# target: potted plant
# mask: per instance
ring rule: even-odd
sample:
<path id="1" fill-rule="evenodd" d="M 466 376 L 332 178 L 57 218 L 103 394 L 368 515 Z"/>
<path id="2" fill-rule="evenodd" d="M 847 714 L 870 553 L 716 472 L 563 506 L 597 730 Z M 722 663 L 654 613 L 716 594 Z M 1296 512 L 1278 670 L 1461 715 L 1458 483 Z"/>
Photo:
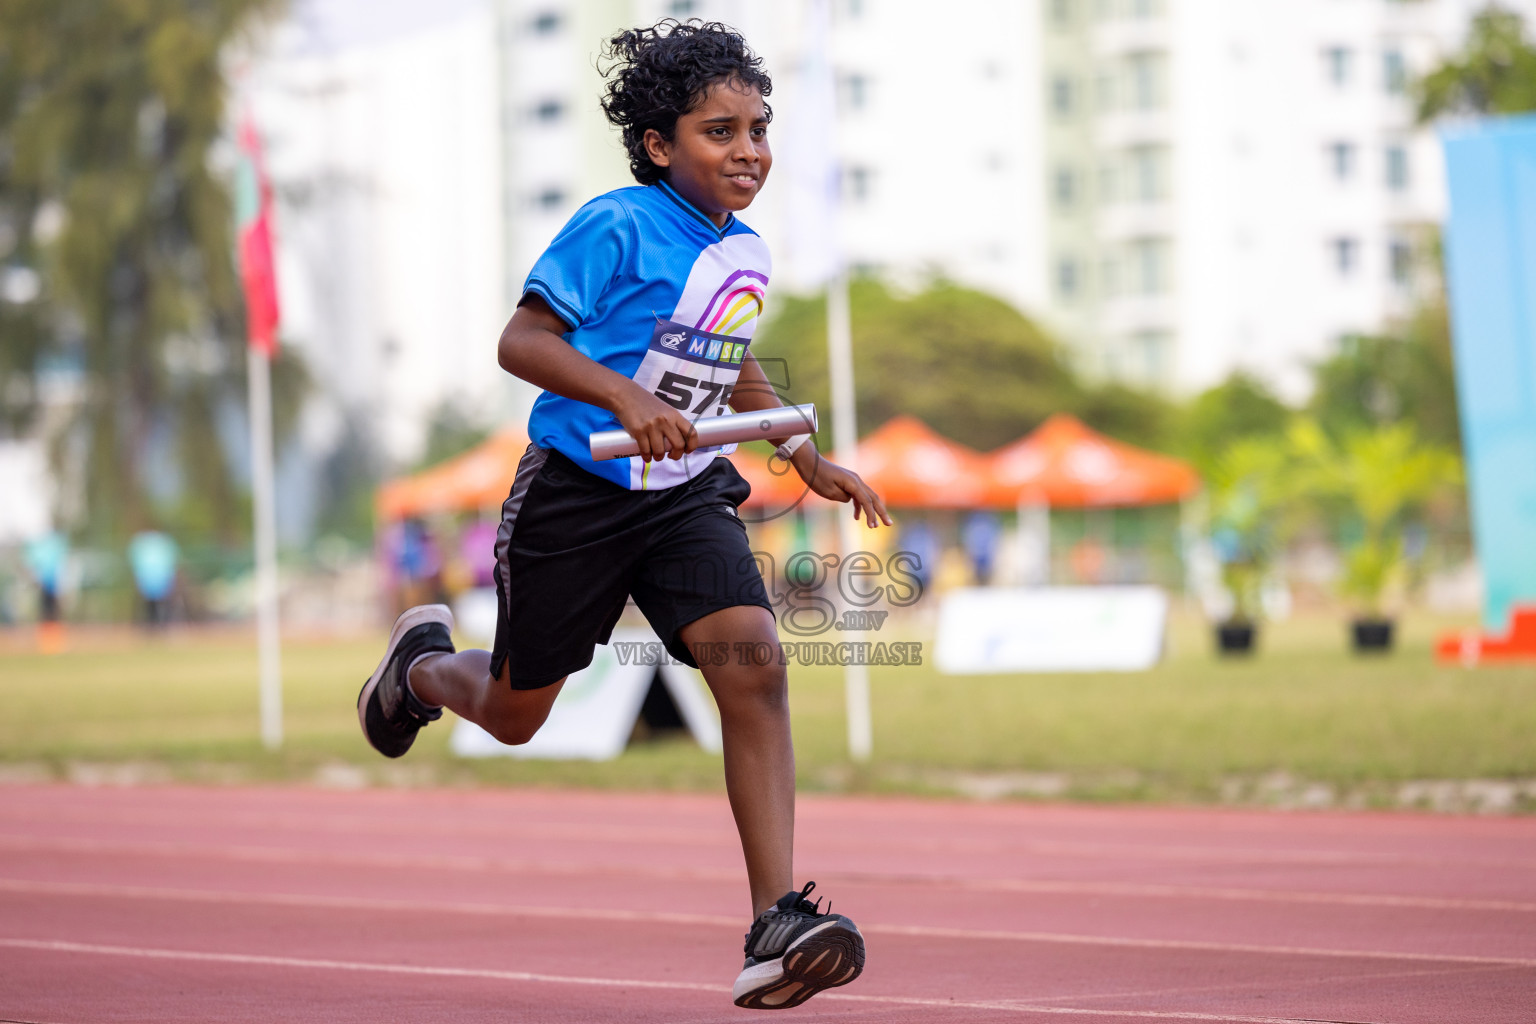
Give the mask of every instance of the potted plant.
<path id="1" fill-rule="evenodd" d="M 1401 578 L 1404 567 L 1404 531 L 1432 498 L 1462 480 L 1459 457 L 1447 448 L 1420 442 L 1411 424 L 1401 423 L 1349 435 L 1341 445 L 1331 442 L 1315 424 L 1300 425 L 1292 437 L 1311 487 L 1322 500 L 1341 499 L 1357 538 L 1345 551 L 1341 591 L 1354 609 L 1350 632 L 1353 648 L 1360 653 L 1389 651 L 1394 642 L 1394 621 L 1385 599 Z"/>
<path id="2" fill-rule="evenodd" d="M 1209 538 L 1221 567 L 1221 581 L 1230 598 L 1230 609 L 1226 617 L 1214 625 L 1218 652 L 1228 655 L 1249 653 L 1254 649 L 1261 613 L 1261 591 L 1280 546 L 1287 519 L 1284 513 L 1289 490 L 1289 457 L 1283 438 L 1259 438 L 1242 439 L 1226 447 L 1207 474 Z"/>

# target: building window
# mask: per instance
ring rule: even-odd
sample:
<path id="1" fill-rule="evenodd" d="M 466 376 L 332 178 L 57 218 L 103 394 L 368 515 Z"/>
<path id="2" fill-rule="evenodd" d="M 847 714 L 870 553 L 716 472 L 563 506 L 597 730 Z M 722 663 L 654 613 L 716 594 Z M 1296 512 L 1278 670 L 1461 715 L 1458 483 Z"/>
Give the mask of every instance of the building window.
<path id="1" fill-rule="evenodd" d="M 1411 282 L 1414 260 L 1413 246 L 1403 239 L 1395 239 L 1389 245 L 1389 263 L 1391 279 L 1394 284 L 1400 287 L 1407 287 Z"/>
<path id="2" fill-rule="evenodd" d="M 1395 192 L 1402 192 L 1407 190 L 1409 183 L 1408 153 L 1405 146 L 1398 144 L 1388 145 L 1385 152 L 1386 187 Z"/>
<path id="3" fill-rule="evenodd" d="M 1133 358 L 1143 383 L 1156 383 L 1164 378 L 1171 341 L 1170 335 L 1161 331 L 1140 331 L 1132 338 Z"/>
<path id="4" fill-rule="evenodd" d="M 1350 75 L 1352 56 L 1352 51 L 1345 47 L 1335 46 L 1324 51 L 1324 58 L 1327 78 L 1333 86 L 1342 88 L 1348 84 Z"/>
<path id="5" fill-rule="evenodd" d="M 1074 91 L 1072 79 L 1064 75 L 1058 75 L 1052 80 L 1051 89 L 1051 103 L 1053 111 L 1059 117 L 1064 118 L 1072 116 L 1074 106 Z"/>
<path id="6" fill-rule="evenodd" d="M 846 199 L 855 203 L 863 203 L 869 199 L 872 191 L 873 172 L 870 168 L 862 166 L 853 166 L 844 168 L 842 176 L 843 180 L 843 194 Z"/>
<path id="7" fill-rule="evenodd" d="M 1118 179 L 1117 168 L 1112 160 L 1106 159 L 1099 167 L 1099 201 L 1106 205 L 1117 201 L 1118 195 Z"/>
<path id="8" fill-rule="evenodd" d="M 1116 83 L 1113 74 L 1107 71 L 1102 71 L 1096 76 L 1094 89 L 1095 93 L 1094 101 L 1098 110 L 1106 113 L 1114 111 L 1116 96 Z"/>
<path id="9" fill-rule="evenodd" d="M 1168 255 L 1168 242 L 1163 239 L 1140 239 L 1130 243 L 1130 254 L 1131 270 L 1134 275 L 1132 290 L 1137 294 L 1148 296 L 1164 294 L 1169 290 Z"/>
<path id="10" fill-rule="evenodd" d="M 839 82 L 839 97 L 842 109 L 846 111 L 856 111 L 866 109 L 869 99 L 869 80 L 866 76 L 859 74 L 849 74 L 841 78 Z"/>
<path id="11" fill-rule="evenodd" d="M 1062 166 L 1055 169 L 1052 178 L 1052 195 L 1056 206 L 1061 209 L 1069 209 L 1076 204 L 1077 192 L 1077 176 L 1074 168 Z"/>
<path id="12" fill-rule="evenodd" d="M 1128 100 L 1133 108 L 1142 111 L 1158 110 L 1162 105 L 1161 73 L 1162 67 L 1161 54 L 1146 52 L 1132 54 L 1127 57 Z"/>
<path id="13" fill-rule="evenodd" d="M 1134 193 L 1135 200 L 1142 203 L 1156 203 L 1165 198 L 1167 192 L 1165 182 L 1165 151 L 1162 147 L 1142 146 L 1130 149 L 1128 171 L 1129 183 Z"/>
<path id="14" fill-rule="evenodd" d="M 540 191 L 534 198 L 534 205 L 544 212 L 553 211 L 561 207 L 565 201 L 565 194 L 563 190 L 557 187 L 549 187 Z"/>
<path id="15" fill-rule="evenodd" d="M 1355 148 L 1352 143 L 1345 141 L 1331 143 L 1328 149 L 1328 157 L 1331 174 L 1336 181 L 1342 182 L 1350 180 L 1354 170 L 1355 156 Z"/>
<path id="16" fill-rule="evenodd" d="M 551 123 L 559 120 L 565 111 L 563 105 L 558 99 L 545 99 L 535 106 L 533 113 L 536 120 L 546 123 Z"/>
<path id="17" fill-rule="evenodd" d="M 1339 276 L 1344 277 L 1352 275 L 1358 262 L 1358 243 L 1356 239 L 1349 237 L 1340 237 L 1332 240 L 1331 247 L 1335 271 Z"/>
<path id="18" fill-rule="evenodd" d="M 539 35 L 551 35 L 560 29 L 562 21 L 561 16 L 557 11 L 546 10 L 536 15 L 531 22 L 532 31 Z"/>
<path id="19" fill-rule="evenodd" d="M 1077 297 L 1080 283 L 1079 278 L 1079 266 L 1075 259 L 1069 257 L 1058 260 L 1056 275 L 1057 292 L 1062 301 L 1070 302 Z"/>
<path id="20" fill-rule="evenodd" d="M 1407 92 L 1408 78 L 1405 60 L 1401 51 L 1394 49 L 1389 49 L 1383 55 L 1383 65 L 1384 85 L 1387 92 L 1393 95 L 1401 95 Z"/>

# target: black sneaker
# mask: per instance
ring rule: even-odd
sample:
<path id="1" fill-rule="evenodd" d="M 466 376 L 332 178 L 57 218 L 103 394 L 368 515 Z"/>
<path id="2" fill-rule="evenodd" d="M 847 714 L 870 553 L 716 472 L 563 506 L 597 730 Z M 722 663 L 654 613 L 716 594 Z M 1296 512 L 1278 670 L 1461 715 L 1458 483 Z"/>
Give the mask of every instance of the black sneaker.
<path id="1" fill-rule="evenodd" d="M 852 921 L 840 915 L 819 913 L 819 899 L 814 905 L 806 898 L 816 885 L 811 881 L 801 892 L 790 892 L 759 916 L 746 936 L 744 967 L 733 987 L 733 1001 L 739 1008 L 776 1009 L 796 1007 L 823 989 L 844 985 L 858 977 L 864 967 L 865 949 L 862 935 Z"/>
<path id="2" fill-rule="evenodd" d="M 450 638 L 453 618 L 448 606 L 438 604 L 411 607 L 395 621 L 383 659 L 361 690 L 358 700 L 358 716 L 365 736 L 374 748 L 387 757 L 400 757 L 409 749 L 421 727 L 441 717 L 443 708 L 426 705 L 410 691 L 406 681 L 409 668 L 420 655 L 433 652 L 453 653 L 455 649 Z"/>

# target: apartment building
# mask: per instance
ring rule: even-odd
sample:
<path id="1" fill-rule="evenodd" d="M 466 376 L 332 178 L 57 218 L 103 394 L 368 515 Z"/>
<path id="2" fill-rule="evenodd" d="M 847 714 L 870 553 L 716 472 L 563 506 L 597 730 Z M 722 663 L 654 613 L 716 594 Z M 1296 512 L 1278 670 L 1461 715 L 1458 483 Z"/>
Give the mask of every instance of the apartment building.
<path id="1" fill-rule="evenodd" d="M 1375 331 L 1409 310 L 1428 233 L 1444 216 L 1444 186 L 1437 138 L 1415 125 L 1408 83 L 1461 42 L 1475 3 L 1453 0 L 1044 0 L 1040 7 L 1046 115 L 1040 158 L 1046 205 L 1047 316 L 1088 372 L 1183 393 L 1216 383 L 1234 369 L 1250 370 L 1297 398 L 1306 390 L 1307 364 L 1327 356 L 1342 335 Z"/>
<path id="2" fill-rule="evenodd" d="M 1377 330 L 1413 303 L 1413 261 L 1426 229 L 1445 215 L 1438 140 L 1414 126 L 1406 83 L 1460 43 L 1477 0 L 953 0 L 783 0 L 455 0 L 448 6 L 305 0 L 253 82 L 257 112 L 272 139 L 273 174 L 306 194 L 281 208 L 279 244 L 290 335 L 351 406 L 390 410 L 378 428 L 391 454 L 410 459 L 431 408 L 451 396 L 510 420 L 524 414 L 534 395 L 497 372 L 487 356 L 535 258 L 586 198 L 630 183 L 624 152 L 600 110 L 599 49 L 615 30 L 667 17 L 719 19 L 742 30 L 775 76 L 774 177 L 747 217 L 775 254 L 774 294 L 815 291 L 837 261 L 912 286 L 939 275 L 998 294 L 1051 327 L 1087 373 L 1186 393 L 1247 368 L 1299 397 L 1307 368 L 1347 332 Z M 329 35 L 304 19 L 335 9 L 356 15 Z"/>
<path id="3" fill-rule="evenodd" d="M 618 26 L 649 24 L 662 17 L 718 19 L 741 30 L 774 75 L 774 177 L 745 219 L 762 233 L 775 254 L 775 289 L 810 290 L 820 285 L 832 254 L 858 269 L 906 279 L 941 274 L 973 283 L 1028 307 L 1043 298 L 1037 233 L 1039 197 L 1020 183 L 1031 179 L 1035 76 L 1030 48 L 1021 44 L 1033 31 L 1027 4 L 980 0 L 953 0 L 940 18 L 928 0 L 794 0 L 770 5 L 737 0 L 605 0 L 583 3 L 542 0 L 501 0 L 509 286 L 514 290 L 543 246 L 580 202 L 601 191 L 630 183 L 622 150 L 596 105 L 602 86 L 594 68 L 600 42 Z M 816 190 L 830 160 L 838 194 L 833 225 L 805 223 L 805 207 L 828 208 L 805 193 Z"/>

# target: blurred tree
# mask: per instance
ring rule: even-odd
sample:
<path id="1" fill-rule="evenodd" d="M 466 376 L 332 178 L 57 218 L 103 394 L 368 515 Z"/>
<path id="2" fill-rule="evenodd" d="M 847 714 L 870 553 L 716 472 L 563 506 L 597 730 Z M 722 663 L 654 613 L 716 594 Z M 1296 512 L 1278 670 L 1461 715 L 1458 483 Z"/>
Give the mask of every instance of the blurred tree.
<path id="1" fill-rule="evenodd" d="M 1383 597 L 1404 566 L 1404 534 L 1410 523 L 1424 516 L 1431 501 L 1461 483 L 1461 461 L 1450 447 L 1420 440 L 1410 422 L 1350 433 L 1341 443 L 1329 438 L 1317 424 L 1303 419 L 1292 430 L 1290 441 L 1298 467 L 1299 490 L 1321 500 L 1343 500 L 1354 518 L 1355 539 L 1345 552 L 1345 571 L 1342 585 L 1345 595 L 1358 601 L 1362 613 L 1378 618 L 1383 611 Z"/>
<path id="2" fill-rule="evenodd" d="M 1296 500 L 1298 485 L 1292 448 L 1284 435 L 1258 435 L 1233 439 L 1212 458 L 1206 470 L 1208 533 L 1222 568 L 1222 580 L 1233 601 L 1231 621 L 1253 623 L 1261 618 L 1261 588 L 1277 556 L 1301 522 L 1301 507 Z"/>
<path id="3" fill-rule="evenodd" d="M 1353 336 L 1345 338 L 1334 355 L 1314 367 L 1315 388 L 1308 408 L 1322 428 L 1337 441 L 1353 433 L 1398 423 L 1412 423 L 1424 440 L 1456 449 L 1460 447 L 1459 421 L 1448 316 L 1444 300 L 1438 299 L 1423 305 L 1391 334 L 1380 336 Z"/>
<path id="4" fill-rule="evenodd" d="M 1473 16 L 1469 37 L 1461 53 L 1449 58 L 1416 83 L 1417 115 L 1422 124 L 1444 115 L 1461 113 L 1504 114 L 1536 110 L 1536 49 L 1525 39 L 1523 17 L 1518 13 L 1492 5 Z"/>
<path id="5" fill-rule="evenodd" d="M 423 454 L 413 468 L 421 470 L 472 449 L 491 435 L 492 429 L 483 418 L 477 415 L 463 396 L 450 396 L 439 401 L 429 416 Z"/>
<path id="6" fill-rule="evenodd" d="M 317 535 L 342 538 L 364 548 L 372 544 L 374 535 L 373 503 L 384 460 L 374 439 L 376 433 L 364 412 L 352 412 L 345 416 L 341 436 L 322 467 L 316 527 Z"/>
<path id="7" fill-rule="evenodd" d="M 1177 448 L 1178 407 L 1159 393 L 1135 388 L 1122 383 L 1109 382 L 1086 388 L 1073 411 L 1088 425 L 1105 434 L 1138 446 L 1169 452 Z"/>
<path id="8" fill-rule="evenodd" d="M 9 0 L 0 7 L 0 235 L 11 241 L 7 282 L 31 272 L 40 283 L 34 294 L 0 314 L 7 421 L 24 430 L 38 409 L 38 375 L 52 369 L 77 386 L 54 448 L 67 457 L 90 536 L 114 541 L 150 525 L 176 525 L 232 539 L 245 535 L 248 523 L 227 456 L 241 441 L 224 411 L 243 408 L 245 343 L 242 301 L 234 266 L 231 204 L 213 158 L 225 124 L 226 90 L 221 61 L 243 26 L 276 6 L 275 0 Z M 145 485 L 150 445 L 168 446 L 182 478 L 181 524 L 163 522 L 177 511 L 157 508 Z M 292 423 L 304 374 L 290 355 L 275 369 L 282 426 Z"/>
<path id="9" fill-rule="evenodd" d="M 1180 451 L 1204 472 L 1210 470 L 1234 441 L 1253 438 L 1274 438 L 1283 436 L 1294 413 L 1264 382 L 1245 372 L 1237 371 L 1221 383 L 1195 396 L 1185 407 L 1181 429 Z"/>
<path id="10" fill-rule="evenodd" d="M 859 425 L 865 433 L 901 412 L 915 415 L 943 435 L 985 451 L 1015 440 L 1057 411 L 1076 413 L 1096 428 L 1134 443 L 1160 446 L 1166 442 L 1173 408 L 1162 399 L 1119 386 L 1085 388 L 1067 364 L 1058 343 L 1016 308 L 995 297 L 945 281 L 936 282 L 917 294 L 901 297 L 875 279 L 854 281 L 850 294 Z M 815 401 L 824 413 L 829 407 L 825 296 L 773 298 L 775 310 L 755 340 L 753 350 L 771 381 L 788 387 L 786 397 L 797 402 Z"/>

